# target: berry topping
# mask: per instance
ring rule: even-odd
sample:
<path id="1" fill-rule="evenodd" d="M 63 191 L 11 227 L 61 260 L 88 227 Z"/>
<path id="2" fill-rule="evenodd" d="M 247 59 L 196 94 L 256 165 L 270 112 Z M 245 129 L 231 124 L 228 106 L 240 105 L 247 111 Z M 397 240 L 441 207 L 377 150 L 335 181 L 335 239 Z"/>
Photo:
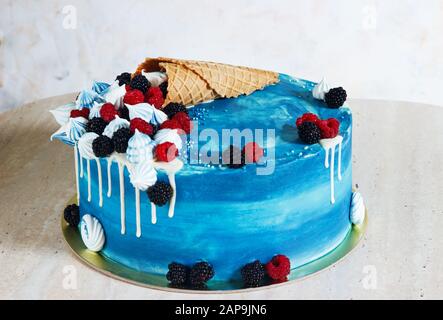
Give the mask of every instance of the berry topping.
<path id="1" fill-rule="evenodd" d="M 118 80 L 119 86 L 125 85 L 130 83 L 131 79 L 131 74 L 127 72 L 124 72 L 116 77 L 117 82 Z"/>
<path id="2" fill-rule="evenodd" d="M 242 168 L 245 164 L 245 154 L 238 148 L 232 145 L 231 145 L 223 152 L 222 157 L 222 163 L 230 168 L 237 169 Z"/>
<path id="3" fill-rule="evenodd" d="M 175 159 L 178 155 L 178 150 L 174 143 L 169 142 L 165 142 L 156 146 L 155 151 L 155 153 L 157 161 L 169 162 Z"/>
<path id="4" fill-rule="evenodd" d="M 155 205 L 162 206 L 166 204 L 171 198 L 173 193 L 173 190 L 170 184 L 162 181 L 157 181 L 155 184 L 147 189 L 147 194 L 151 202 L 155 204 Z"/>
<path id="5" fill-rule="evenodd" d="M 175 262 L 173 262 L 168 265 L 168 271 L 166 275 L 167 280 L 171 283 L 170 284 L 174 286 L 185 285 L 189 276 L 190 271 L 188 267 L 182 264 Z"/>
<path id="6" fill-rule="evenodd" d="M 82 117 L 86 119 L 90 118 L 89 117 L 90 109 L 86 108 L 81 108 L 83 109 L 77 109 L 71 110 L 70 115 L 71 118 Z"/>
<path id="7" fill-rule="evenodd" d="M 318 143 L 318 142 L 321 138 L 321 132 L 317 125 L 311 122 L 303 122 L 298 128 L 298 133 L 300 138 L 304 143 L 309 144 L 313 144 Z"/>
<path id="8" fill-rule="evenodd" d="M 245 265 L 241 270 L 241 274 L 243 281 L 244 285 L 246 288 L 257 287 L 261 286 L 265 277 L 265 270 L 262 264 L 259 260 L 257 260 L 253 262 Z"/>
<path id="9" fill-rule="evenodd" d="M 179 112 L 183 112 L 187 114 L 188 112 L 185 106 L 179 103 L 169 103 L 169 104 L 165 106 L 162 110 L 168 117 L 170 119 L 176 114 Z"/>
<path id="10" fill-rule="evenodd" d="M 339 88 L 334 88 L 330 90 L 325 95 L 325 101 L 329 108 L 338 108 L 342 106 L 346 100 L 347 98 L 347 94 L 345 90 L 341 87 L 337 87 Z"/>
<path id="11" fill-rule="evenodd" d="M 134 105 L 145 102 L 144 101 L 144 97 L 143 92 L 142 92 L 139 90 L 133 89 L 135 90 L 127 91 L 125 95 L 123 101 L 125 104 Z"/>
<path id="12" fill-rule="evenodd" d="M 106 121 L 99 117 L 95 117 L 88 122 L 86 126 L 86 131 L 89 132 L 93 132 L 99 135 L 101 135 L 107 125 Z"/>
<path id="13" fill-rule="evenodd" d="M 118 113 L 120 118 L 125 119 L 129 121 L 130 121 L 129 113 L 129 109 L 124 105 L 118 109 Z"/>
<path id="14" fill-rule="evenodd" d="M 100 114 L 101 118 L 107 122 L 109 122 L 115 119 L 115 117 L 118 113 L 113 104 L 109 103 L 104 103 L 100 110 Z"/>
<path id="15" fill-rule="evenodd" d="M 140 90 L 142 93 L 146 93 L 146 92 L 150 86 L 150 83 L 146 77 L 141 74 L 137 74 L 139 75 L 136 75 L 131 79 L 130 84 L 131 88 L 134 89 Z"/>
<path id="16" fill-rule="evenodd" d="M 131 133 L 135 133 L 136 128 L 137 129 L 142 133 L 149 135 L 152 135 L 153 133 L 153 126 L 149 123 L 140 118 L 135 118 L 130 121 L 130 129 Z"/>
<path id="17" fill-rule="evenodd" d="M 184 112 L 178 112 L 173 116 L 172 120 L 176 121 L 180 124 L 180 128 L 187 134 L 188 134 L 191 132 L 192 128 L 192 123 L 190 118 L 188 114 Z"/>
<path id="18" fill-rule="evenodd" d="M 318 117 L 318 116 L 312 113 L 306 113 L 304 114 L 296 120 L 296 126 L 299 127 L 302 123 L 306 121 L 307 122 L 318 123 L 316 122 L 320 120 Z"/>
<path id="19" fill-rule="evenodd" d="M 266 272 L 271 279 L 281 281 L 286 281 L 288 276 L 290 272 L 290 262 L 289 258 L 284 255 L 275 255 L 271 260 L 271 261 L 266 264 L 265 267 Z"/>
<path id="20" fill-rule="evenodd" d="M 324 139 L 333 138 L 337 136 L 339 132 L 339 128 L 340 124 L 338 120 L 334 118 L 331 118 L 327 120 L 321 120 L 316 123 L 321 132 L 321 139 Z"/>
<path id="21" fill-rule="evenodd" d="M 164 82 L 160 84 L 159 87 L 162 92 L 164 98 L 166 98 L 167 94 L 167 92 L 168 82 Z"/>
<path id="22" fill-rule="evenodd" d="M 204 284 L 212 278 L 213 278 L 214 274 L 215 274 L 212 265 L 207 262 L 199 262 L 195 264 L 194 265 L 190 272 L 190 284 L 193 286 L 197 286 L 203 284 Z"/>
<path id="23" fill-rule="evenodd" d="M 145 95 L 145 101 L 158 109 L 160 109 L 164 102 L 164 100 L 162 92 L 160 88 L 158 87 L 152 87 L 148 89 Z"/>
<path id="24" fill-rule="evenodd" d="M 111 138 L 108 137 L 104 135 L 102 135 L 93 140 L 92 146 L 93 152 L 96 157 L 106 157 L 110 155 L 114 150 L 114 145 Z"/>
<path id="25" fill-rule="evenodd" d="M 245 157 L 245 162 L 248 163 L 255 163 L 259 161 L 260 159 L 264 154 L 264 150 L 255 142 L 248 142 L 244 147 L 242 152 L 244 153 Z"/>
<path id="26" fill-rule="evenodd" d="M 80 221 L 80 216 L 79 209 L 78 205 L 74 204 L 70 204 L 72 205 L 68 205 L 64 210 L 64 218 L 67 223 L 72 227 L 77 227 Z"/>
<path id="27" fill-rule="evenodd" d="M 177 121 L 173 119 L 170 119 L 165 121 L 160 125 L 161 130 L 162 129 L 167 129 L 165 128 L 172 129 L 181 129 L 181 124 Z"/>
<path id="28" fill-rule="evenodd" d="M 115 151 L 119 153 L 125 153 L 127 149 L 129 140 L 132 136 L 130 129 L 124 127 L 119 129 L 114 133 L 112 137 L 112 141 L 114 145 Z"/>

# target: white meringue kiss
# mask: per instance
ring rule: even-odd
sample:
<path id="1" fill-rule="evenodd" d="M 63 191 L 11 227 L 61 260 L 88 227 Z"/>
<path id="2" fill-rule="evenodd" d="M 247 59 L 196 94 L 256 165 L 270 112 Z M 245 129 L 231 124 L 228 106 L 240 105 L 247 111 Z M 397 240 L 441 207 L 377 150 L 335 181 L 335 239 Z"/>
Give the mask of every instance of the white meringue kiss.
<path id="1" fill-rule="evenodd" d="M 93 142 L 99 135 L 93 132 L 87 132 L 79 139 L 78 144 L 78 149 L 80 154 L 83 158 L 91 160 L 96 158 L 93 151 L 92 144 Z"/>
<path id="2" fill-rule="evenodd" d="M 110 137 L 108 138 L 112 138 L 113 134 L 118 130 L 122 128 L 129 128 L 130 124 L 126 119 L 123 119 L 118 116 L 115 116 L 115 119 L 110 122 L 109 123 L 105 128 L 103 134 L 104 135 Z"/>
<path id="3" fill-rule="evenodd" d="M 162 129 L 157 132 L 154 137 L 156 144 L 160 144 L 165 142 L 169 142 L 174 143 L 177 148 L 180 152 L 181 148 L 182 150 L 183 142 L 181 137 L 178 133 L 177 129 L 171 129 L 165 128 L 167 129 Z"/>
<path id="4" fill-rule="evenodd" d="M 130 169 L 129 172 L 130 181 L 134 187 L 142 191 L 146 191 L 150 186 L 154 185 L 157 180 L 157 174 L 156 170 L 152 167 L 152 162 L 144 162 L 133 165 Z"/>

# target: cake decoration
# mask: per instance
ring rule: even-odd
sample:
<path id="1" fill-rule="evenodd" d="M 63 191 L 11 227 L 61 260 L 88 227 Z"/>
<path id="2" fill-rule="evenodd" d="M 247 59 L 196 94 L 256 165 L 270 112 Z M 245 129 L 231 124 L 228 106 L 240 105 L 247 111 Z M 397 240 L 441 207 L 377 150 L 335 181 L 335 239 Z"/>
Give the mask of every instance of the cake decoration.
<path id="1" fill-rule="evenodd" d="M 90 109 L 86 108 L 81 108 L 83 109 L 77 109 L 71 110 L 70 115 L 71 118 L 82 117 L 86 119 L 90 119 L 89 118 Z"/>
<path id="2" fill-rule="evenodd" d="M 77 227 L 80 222 L 80 216 L 79 209 L 78 205 L 74 204 L 70 204 L 72 205 L 68 205 L 64 210 L 64 218 L 67 223 L 72 227 Z"/>
<path id="3" fill-rule="evenodd" d="M 330 169 L 330 190 L 331 194 L 330 197 L 330 201 L 333 205 L 335 202 L 334 181 L 335 151 L 338 144 L 338 163 L 337 170 L 338 180 L 340 181 L 342 180 L 341 171 L 341 154 L 343 137 L 339 135 L 334 138 L 330 139 L 321 139 L 319 142 L 325 151 L 325 167 Z M 331 159 L 329 163 L 329 153 L 331 154 L 330 157 Z"/>
<path id="4" fill-rule="evenodd" d="M 68 145 L 74 146 L 80 138 L 86 131 L 86 123 L 88 122 L 85 118 L 81 117 L 75 118 L 69 118 L 67 122 L 63 125 L 56 132 L 52 134 L 50 140 L 57 139 Z"/>
<path id="5" fill-rule="evenodd" d="M 205 287 L 206 283 L 207 282 L 214 277 L 215 274 L 213 266 L 210 263 L 203 261 L 195 263 L 190 271 L 189 278 L 191 286 L 195 288 L 200 288 Z"/>
<path id="6" fill-rule="evenodd" d="M 147 78 L 143 75 L 142 74 L 138 74 L 133 76 L 129 84 L 132 89 L 139 90 L 140 90 L 144 95 L 150 87 L 151 85 Z"/>
<path id="7" fill-rule="evenodd" d="M 363 198 L 359 192 L 353 192 L 352 194 L 350 212 L 350 219 L 351 223 L 357 226 L 359 226 L 364 222 L 365 216 L 365 207 Z"/>
<path id="8" fill-rule="evenodd" d="M 179 150 L 181 150 L 183 146 L 182 138 L 180 136 L 178 132 L 178 129 L 170 129 L 164 128 L 166 129 L 161 129 L 154 135 L 154 139 L 157 144 L 161 144 L 167 142 L 173 143 L 177 148 Z"/>
<path id="9" fill-rule="evenodd" d="M 128 146 L 126 156 L 129 162 L 135 164 L 143 162 L 152 160 L 153 158 L 152 151 L 153 153 L 154 144 L 153 140 L 147 135 L 142 133 L 136 129 L 134 135 L 130 138 L 128 142 Z"/>
<path id="10" fill-rule="evenodd" d="M 159 161 L 169 162 L 175 159 L 178 155 L 178 150 L 174 143 L 168 142 L 163 142 L 165 143 L 158 144 L 155 148 L 155 152 L 156 160 Z"/>
<path id="11" fill-rule="evenodd" d="M 119 110 L 124 104 L 124 98 L 127 92 L 126 88 L 123 84 L 123 86 L 119 86 L 116 80 L 111 86 L 104 96 L 105 102 L 108 102 L 114 105 L 117 110 Z"/>
<path id="12" fill-rule="evenodd" d="M 113 133 L 112 138 L 112 139 L 114 146 L 116 152 L 121 153 L 126 153 L 128 146 L 129 139 L 133 136 L 129 128 L 125 127 L 121 127 Z"/>
<path id="13" fill-rule="evenodd" d="M 130 120 L 130 131 L 134 134 L 136 129 L 142 133 L 147 134 L 145 135 L 153 136 L 154 130 L 153 126 L 149 123 L 140 118 L 132 118 L 134 119 Z"/>
<path id="14" fill-rule="evenodd" d="M 101 224 L 97 218 L 89 214 L 85 214 L 82 218 L 80 225 L 80 230 L 82 239 L 87 249 L 93 252 L 97 252 L 101 251 L 105 243 L 105 236 L 103 228 Z"/>
<path id="15" fill-rule="evenodd" d="M 331 89 L 326 93 L 324 98 L 326 103 L 328 107 L 333 108 L 337 108 L 342 107 L 347 98 L 347 94 L 345 90 L 341 87 L 337 87 L 339 88 L 335 88 Z"/>
<path id="16" fill-rule="evenodd" d="M 290 273 L 290 271 L 291 267 L 289 258 L 284 255 L 279 254 L 275 256 L 265 265 L 265 269 L 268 276 L 274 281 L 278 282 L 278 283 L 282 282 L 287 281 L 287 277 Z"/>
<path id="17" fill-rule="evenodd" d="M 173 190 L 170 184 L 163 181 L 157 181 L 155 184 L 147 189 L 147 194 L 151 202 L 159 206 L 163 206 L 171 199 L 173 192 Z"/>
<path id="18" fill-rule="evenodd" d="M 249 263 L 242 267 L 241 272 L 241 274 L 245 288 L 252 288 L 262 286 L 264 281 L 266 273 L 263 265 L 259 260 L 255 260 L 254 262 Z"/>
<path id="19" fill-rule="evenodd" d="M 104 103 L 94 103 L 94 104 L 91 109 L 84 108 L 84 109 L 89 110 L 89 114 L 88 118 L 90 119 L 102 117 L 100 115 L 100 110 Z"/>
<path id="20" fill-rule="evenodd" d="M 320 100 L 324 100 L 325 98 L 325 94 L 329 92 L 330 89 L 328 84 L 327 83 L 325 78 L 323 78 L 319 83 L 315 85 L 312 91 L 312 94 L 314 98 Z"/>
<path id="21" fill-rule="evenodd" d="M 100 103 L 102 102 L 106 102 L 103 97 L 102 97 L 97 93 L 95 91 L 89 90 L 82 90 L 76 100 L 76 105 L 78 109 L 85 108 L 90 108 L 93 106 L 94 102 Z"/>
<path id="22" fill-rule="evenodd" d="M 130 83 L 131 79 L 131 74 L 127 72 L 124 72 L 117 76 L 115 80 L 118 81 L 118 85 L 121 86 L 123 86 Z"/>
<path id="23" fill-rule="evenodd" d="M 161 108 L 164 102 L 164 99 L 163 94 L 160 88 L 156 87 L 150 87 L 147 91 L 145 95 L 145 101 L 151 105 L 159 109 Z"/>
<path id="24" fill-rule="evenodd" d="M 92 86 L 92 90 L 97 93 L 97 94 L 102 96 L 102 95 L 106 94 L 110 87 L 109 83 L 101 82 L 94 81 Z"/>
<path id="25" fill-rule="evenodd" d="M 95 156 L 99 158 L 102 158 L 107 157 L 114 152 L 114 145 L 111 138 L 105 135 L 100 135 L 93 141 L 92 146 L 93 151 Z"/>
<path id="26" fill-rule="evenodd" d="M 167 271 L 166 277 L 169 282 L 171 287 L 178 288 L 185 288 L 189 278 L 190 268 L 182 264 L 175 262 L 173 262 L 168 265 L 168 273 Z"/>
<path id="27" fill-rule="evenodd" d="M 108 136 L 106 137 L 112 138 L 115 132 L 120 129 L 125 128 L 129 129 L 130 125 L 130 123 L 126 120 L 121 118 L 117 115 L 115 115 L 114 118 L 114 120 L 110 121 L 108 125 L 105 128 L 103 132 L 103 135 Z"/>
<path id="28" fill-rule="evenodd" d="M 117 116 L 117 111 L 114 106 L 113 104 L 108 102 L 108 103 L 103 104 L 100 109 L 100 117 L 108 123 L 115 119 L 116 114 Z"/>
<path id="29" fill-rule="evenodd" d="M 166 73 L 162 72 L 146 72 L 142 71 L 142 75 L 145 76 L 150 83 L 151 84 L 151 88 L 154 87 L 160 87 L 163 83 L 167 81 L 167 77 Z"/>
<path id="30" fill-rule="evenodd" d="M 99 135 L 103 134 L 105 127 L 106 129 L 107 124 L 103 119 L 99 117 L 97 117 L 90 119 L 87 123 L 86 128 L 86 132 L 93 132 Z"/>
<path id="31" fill-rule="evenodd" d="M 123 101 L 126 106 L 131 105 L 135 105 L 143 103 L 145 99 L 143 92 L 139 90 L 135 89 L 128 91 L 124 94 Z"/>
<path id="32" fill-rule="evenodd" d="M 125 104 L 129 111 L 129 115 L 130 119 L 140 118 L 149 123 L 153 123 L 155 125 L 160 124 L 167 120 L 167 115 L 160 110 L 151 105 L 147 103 L 140 103 L 135 105 Z"/>
<path id="33" fill-rule="evenodd" d="M 321 132 L 317 125 L 313 122 L 305 121 L 298 126 L 298 133 L 300 138 L 304 143 L 309 144 L 313 144 L 318 143 L 321 138 Z"/>
<path id="34" fill-rule="evenodd" d="M 170 119 L 172 119 L 174 115 L 180 112 L 188 113 L 188 111 L 186 107 L 182 104 L 178 103 L 169 103 L 169 104 L 165 106 L 162 110 L 168 117 Z"/>
<path id="35" fill-rule="evenodd" d="M 58 107 L 49 111 L 53 116 L 57 123 L 61 126 L 67 123 L 70 117 L 70 114 L 72 110 L 76 109 L 76 104 L 73 102 Z"/>

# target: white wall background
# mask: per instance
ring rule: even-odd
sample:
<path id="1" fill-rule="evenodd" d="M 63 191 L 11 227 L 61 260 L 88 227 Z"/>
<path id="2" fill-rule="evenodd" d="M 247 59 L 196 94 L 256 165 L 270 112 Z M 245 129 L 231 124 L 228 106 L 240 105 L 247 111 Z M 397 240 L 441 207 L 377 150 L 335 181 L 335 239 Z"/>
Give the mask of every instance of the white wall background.
<path id="1" fill-rule="evenodd" d="M 212 1 L 208 0 L 94 1 L 80 0 L 62 1 L 0 0 L 0 110 L 16 107 L 36 99 L 75 91 L 89 86 L 92 79 L 112 81 L 119 72 L 132 71 L 145 56 L 166 56 L 210 60 L 273 70 L 317 81 L 324 75 L 334 84 L 343 85 L 352 98 L 365 98 L 407 100 L 443 105 L 443 0 L 259 0 L 234 0 Z"/>

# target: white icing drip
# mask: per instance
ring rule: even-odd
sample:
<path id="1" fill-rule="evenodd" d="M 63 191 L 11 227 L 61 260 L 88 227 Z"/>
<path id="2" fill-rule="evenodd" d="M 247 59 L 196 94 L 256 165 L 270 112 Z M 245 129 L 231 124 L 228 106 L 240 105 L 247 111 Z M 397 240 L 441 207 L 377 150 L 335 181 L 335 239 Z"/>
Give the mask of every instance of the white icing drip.
<path id="1" fill-rule="evenodd" d="M 135 198 L 136 204 L 135 202 L 136 210 L 136 237 L 138 237 L 138 239 L 141 235 L 141 231 L 140 214 L 140 190 L 137 188 L 135 188 Z"/>
<path id="2" fill-rule="evenodd" d="M 337 145 L 339 146 L 338 157 L 338 180 L 341 180 L 341 150 L 343 137 L 339 135 L 334 138 L 328 139 L 321 139 L 319 142 L 325 151 L 325 167 L 330 169 L 330 189 L 331 191 L 330 200 L 333 205 L 335 202 L 335 193 L 334 176 L 335 154 L 335 150 Z M 329 153 L 331 158 L 330 165 L 328 161 Z"/>
<path id="3" fill-rule="evenodd" d="M 90 170 L 90 161 L 91 160 L 87 159 L 87 173 L 88 189 L 88 202 L 91 202 L 91 187 Z"/>
<path id="4" fill-rule="evenodd" d="M 80 205 L 80 197 L 79 180 L 78 157 L 78 149 L 76 144 L 74 147 L 75 171 L 76 186 L 77 194 L 77 204 Z"/>
<path id="5" fill-rule="evenodd" d="M 168 217 L 171 218 L 174 216 L 174 212 L 176 199 L 176 189 L 175 178 L 175 174 L 168 174 L 168 176 L 169 182 L 172 188 L 173 192 L 172 196 L 170 200 L 170 204 L 168 213 Z"/>
<path id="6" fill-rule="evenodd" d="M 101 164 L 99 159 L 97 157 L 96 161 L 98 174 L 99 186 L 99 206 L 102 207 L 103 205 L 102 185 L 102 177 Z"/>
<path id="7" fill-rule="evenodd" d="M 121 214 L 120 212 L 121 218 L 121 234 L 125 234 L 125 202 L 124 183 L 124 177 L 123 173 L 124 165 L 120 163 L 118 163 L 119 176 L 120 192 L 120 204 Z"/>
<path id="8" fill-rule="evenodd" d="M 108 186 L 107 197 L 111 197 L 112 191 L 112 182 L 111 173 L 112 159 L 109 157 L 107 160 L 107 170 Z"/>
<path id="9" fill-rule="evenodd" d="M 151 202 L 151 220 L 152 224 L 156 224 L 157 220 L 156 211 L 156 206 L 155 204 Z"/>

